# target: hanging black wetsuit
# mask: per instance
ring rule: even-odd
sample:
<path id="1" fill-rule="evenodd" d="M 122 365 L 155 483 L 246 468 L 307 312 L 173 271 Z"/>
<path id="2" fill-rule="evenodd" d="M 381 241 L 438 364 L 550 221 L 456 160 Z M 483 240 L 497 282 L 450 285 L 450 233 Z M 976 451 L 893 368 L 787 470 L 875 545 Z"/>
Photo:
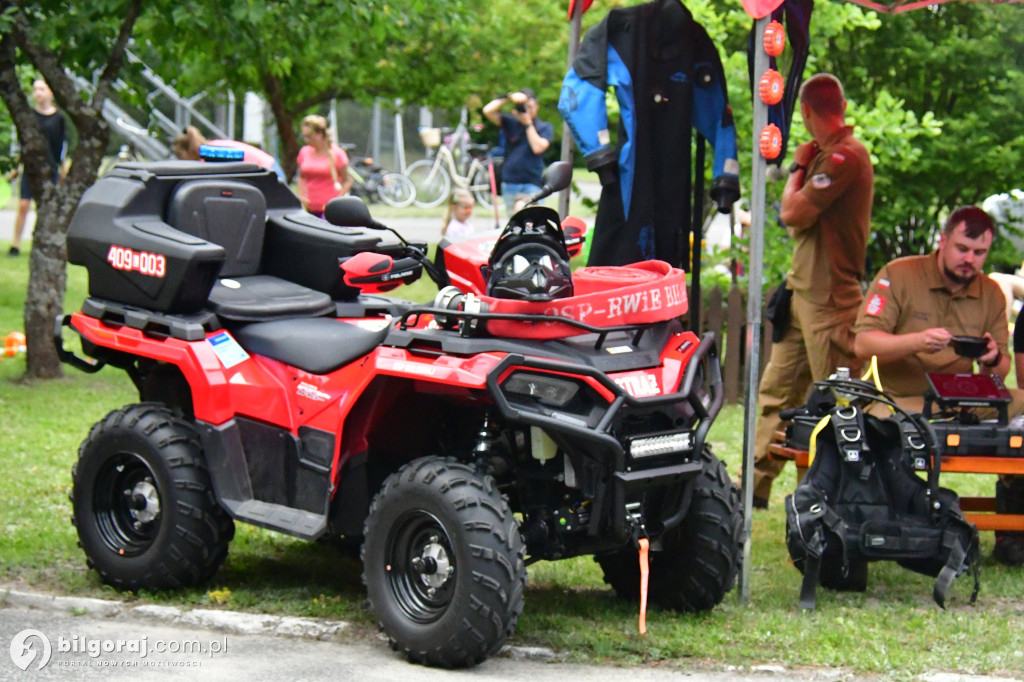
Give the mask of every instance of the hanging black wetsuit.
<path id="1" fill-rule="evenodd" d="M 657 258 L 682 268 L 688 265 L 691 222 L 691 128 L 696 128 L 714 149 L 712 197 L 724 213 L 739 196 L 735 132 L 726 94 L 724 74 L 716 48 L 705 31 L 678 0 L 659 0 L 641 5 L 614 9 L 584 36 L 579 53 L 564 80 L 558 107 L 590 169 L 598 172 L 603 186 L 593 233 L 589 265 L 619 265 Z M 610 146 L 605 98 L 606 88 L 613 87 L 621 110 L 616 148 Z"/>

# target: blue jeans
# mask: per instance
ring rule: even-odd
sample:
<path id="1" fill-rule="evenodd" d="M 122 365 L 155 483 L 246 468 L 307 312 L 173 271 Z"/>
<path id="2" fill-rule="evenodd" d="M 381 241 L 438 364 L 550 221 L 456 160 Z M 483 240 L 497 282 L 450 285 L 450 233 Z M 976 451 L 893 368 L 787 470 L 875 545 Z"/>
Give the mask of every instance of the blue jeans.
<path id="1" fill-rule="evenodd" d="M 516 200 L 524 201 L 541 190 L 540 186 L 530 183 L 516 183 L 502 182 L 501 189 L 509 217 L 514 213 Z"/>

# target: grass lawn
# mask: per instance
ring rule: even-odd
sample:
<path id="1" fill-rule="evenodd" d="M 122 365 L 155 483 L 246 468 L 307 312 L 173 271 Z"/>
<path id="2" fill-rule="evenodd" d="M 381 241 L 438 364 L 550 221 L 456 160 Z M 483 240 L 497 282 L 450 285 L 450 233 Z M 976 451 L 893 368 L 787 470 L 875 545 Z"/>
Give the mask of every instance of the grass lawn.
<path id="1" fill-rule="evenodd" d="M 984 571 L 978 604 L 968 604 L 972 581 L 962 576 L 951 590 L 945 612 L 931 601 L 932 580 L 887 563 L 872 564 L 867 593 L 841 595 L 820 589 L 817 611 L 803 614 L 796 606 L 801 575 L 790 564 L 784 542 L 783 496 L 795 486 L 794 469 L 789 466 L 773 491 L 772 508 L 753 517 L 750 604 L 739 604 L 736 590 L 710 613 L 689 615 L 653 611 L 648 614 L 648 635 L 638 636 L 636 606 L 618 601 L 603 584 L 600 571 L 589 557 L 531 565 L 525 609 L 511 644 L 552 647 L 571 660 L 625 665 L 678 666 L 713 669 L 771 664 L 797 668 L 840 667 L 851 676 L 911 677 L 929 670 L 1019 676 L 1024 669 L 1024 571 L 991 563 L 992 533 L 983 533 Z M 331 548 L 240 524 L 226 563 L 206 588 L 156 594 L 125 595 L 104 586 L 86 566 L 69 519 L 70 472 L 78 446 L 92 424 L 107 412 L 138 399 L 126 375 L 110 368 L 89 376 L 68 367 L 64 380 L 23 383 L 24 356 L 0 360 L 0 455 L 6 469 L 0 479 L 0 582 L 37 590 L 189 607 L 222 608 L 350 620 L 355 634 L 374 636 L 373 620 L 366 609 L 359 562 Z M 26 287 L 28 258 L 0 260 L 0 336 L 21 327 L 21 305 Z M 710 435 L 714 449 L 738 479 L 741 463 L 743 415 L 740 405 L 725 408 Z M 994 479 L 976 475 L 944 476 L 944 483 L 964 494 L 989 494 Z M 84 295 L 85 277 L 80 268 L 71 267 L 66 310 L 77 310 Z"/>

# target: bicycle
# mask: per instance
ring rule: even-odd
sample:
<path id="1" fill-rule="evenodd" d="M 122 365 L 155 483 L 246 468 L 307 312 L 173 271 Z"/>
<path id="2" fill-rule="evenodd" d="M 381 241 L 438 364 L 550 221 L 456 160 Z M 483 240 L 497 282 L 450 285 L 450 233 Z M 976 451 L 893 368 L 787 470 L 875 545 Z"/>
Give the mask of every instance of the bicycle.
<path id="1" fill-rule="evenodd" d="M 412 205 L 416 196 L 416 189 L 411 180 L 401 173 L 387 171 L 375 163 L 371 157 L 362 157 L 350 156 L 348 171 L 353 181 L 349 192 L 371 203 L 379 199 L 389 206 L 403 208 Z M 350 145 L 342 145 L 347 151 Z"/>
<path id="2" fill-rule="evenodd" d="M 415 186 L 416 196 L 413 203 L 420 207 L 436 207 L 448 198 L 454 181 L 456 186 L 468 189 L 480 205 L 488 209 L 492 208 L 491 175 L 489 165 L 481 155 L 473 154 L 465 173 L 461 173 L 452 148 L 463 141 L 459 136 L 467 133 L 461 125 L 454 132 L 449 143 L 442 143 L 441 136 L 442 130 L 437 128 L 425 128 L 420 131 L 421 138 L 429 151 L 436 148 L 433 158 L 422 159 L 409 165 L 404 174 Z M 464 144 L 463 148 L 469 153 L 485 151 L 488 145 Z"/>

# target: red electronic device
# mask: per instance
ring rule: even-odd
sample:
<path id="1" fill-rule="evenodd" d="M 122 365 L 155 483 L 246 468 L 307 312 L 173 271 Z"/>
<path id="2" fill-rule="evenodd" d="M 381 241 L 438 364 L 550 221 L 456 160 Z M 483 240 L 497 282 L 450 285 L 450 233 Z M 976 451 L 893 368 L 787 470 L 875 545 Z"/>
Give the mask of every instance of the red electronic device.
<path id="1" fill-rule="evenodd" d="M 984 374 L 952 373 L 927 373 L 930 389 L 926 394 L 923 413 L 929 417 L 933 416 L 933 409 L 937 407 L 941 413 L 964 412 L 972 408 L 994 408 L 997 412 L 1000 424 L 1006 424 L 1008 419 L 1007 410 L 1012 398 L 999 376 Z"/>

